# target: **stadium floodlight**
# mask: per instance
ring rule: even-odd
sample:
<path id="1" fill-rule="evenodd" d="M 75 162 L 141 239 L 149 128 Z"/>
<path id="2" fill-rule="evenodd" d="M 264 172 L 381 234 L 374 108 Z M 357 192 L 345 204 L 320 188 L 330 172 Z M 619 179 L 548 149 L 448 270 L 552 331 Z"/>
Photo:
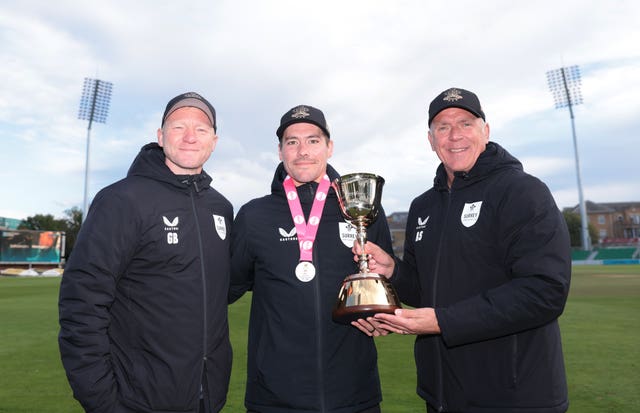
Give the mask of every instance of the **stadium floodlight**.
<path id="1" fill-rule="evenodd" d="M 88 193 L 90 146 L 90 134 L 92 123 L 94 122 L 106 123 L 109 108 L 112 89 L 112 83 L 103 81 L 98 79 L 85 78 L 78 116 L 78 119 L 84 120 L 88 120 L 85 169 L 84 196 L 82 214 L 82 220 L 84 223 L 88 210 Z"/>
<path id="2" fill-rule="evenodd" d="M 579 67 L 575 64 L 574 66 L 566 67 L 549 71 L 546 74 L 549 87 L 554 97 L 556 109 L 565 107 L 569 108 L 572 130 L 576 170 L 579 201 L 579 206 L 581 218 L 581 226 L 582 244 L 583 250 L 587 251 L 591 249 L 588 228 L 588 221 L 585 202 L 583 196 L 578 150 L 575 128 L 573 106 L 583 103 L 581 92 L 581 77 Z"/>

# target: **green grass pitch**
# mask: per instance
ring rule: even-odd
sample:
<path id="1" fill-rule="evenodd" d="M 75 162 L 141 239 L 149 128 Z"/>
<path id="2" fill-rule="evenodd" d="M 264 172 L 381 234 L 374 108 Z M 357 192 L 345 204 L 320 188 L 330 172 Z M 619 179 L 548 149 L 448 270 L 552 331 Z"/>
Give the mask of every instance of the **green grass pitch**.
<path id="1" fill-rule="evenodd" d="M 570 296 L 564 313 L 560 319 L 570 392 L 570 413 L 640 412 L 640 375 L 638 371 L 640 364 L 640 265 L 621 265 L 617 266 L 574 266 Z M 60 278 L 24 278 L 0 277 L 0 413 L 82 413 L 80 406 L 73 398 L 60 362 L 57 344 L 57 298 Z M 382 407 L 384 413 L 408 413 L 425 411 L 423 401 L 415 394 L 416 378 L 413 357 L 413 337 L 391 335 L 375 339 L 379 352 L 379 365 L 384 399 Z M 250 294 L 229 307 L 232 345 L 234 349 L 234 362 L 228 399 L 223 413 L 243 412 L 247 331 Z"/>

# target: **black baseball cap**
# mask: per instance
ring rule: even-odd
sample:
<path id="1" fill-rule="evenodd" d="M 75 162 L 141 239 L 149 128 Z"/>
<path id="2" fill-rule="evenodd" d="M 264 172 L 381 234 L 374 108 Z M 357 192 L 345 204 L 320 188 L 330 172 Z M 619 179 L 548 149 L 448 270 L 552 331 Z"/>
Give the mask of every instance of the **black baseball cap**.
<path id="1" fill-rule="evenodd" d="M 449 88 L 437 96 L 429 105 L 429 113 L 428 126 L 430 126 L 434 118 L 442 111 L 448 108 L 455 107 L 463 109 L 484 120 L 486 120 L 485 116 L 478 98 L 474 93 L 464 89 L 458 88 Z"/>
<path id="2" fill-rule="evenodd" d="M 312 106 L 306 105 L 298 105 L 286 112 L 281 118 L 280 125 L 275 134 L 281 139 L 286 128 L 291 125 L 297 123 L 310 123 L 319 127 L 329 139 L 330 137 L 328 126 L 322 111 Z"/>
<path id="3" fill-rule="evenodd" d="M 216 118 L 216 113 L 214 107 L 203 97 L 197 93 L 193 92 L 186 92 L 175 97 L 168 102 L 162 118 L 162 125 L 164 125 L 166 118 L 177 109 L 184 107 L 194 107 L 203 111 L 209 119 L 215 131 L 217 131 Z"/>

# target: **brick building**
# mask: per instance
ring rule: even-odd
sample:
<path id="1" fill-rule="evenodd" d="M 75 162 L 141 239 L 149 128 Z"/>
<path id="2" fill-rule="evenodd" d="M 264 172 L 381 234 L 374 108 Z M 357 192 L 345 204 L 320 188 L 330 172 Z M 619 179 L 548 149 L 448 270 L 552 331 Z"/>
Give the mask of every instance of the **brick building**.
<path id="1" fill-rule="evenodd" d="M 405 237 L 406 224 L 408 216 L 408 212 L 395 212 L 387 216 L 387 219 L 391 234 L 394 254 L 398 257 L 402 257 L 403 253 Z"/>
<path id="2" fill-rule="evenodd" d="M 598 203 L 587 201 L 585 203 L 588 220 L 590 225 L 597 229 L 599 240 L 592 240 L 593 243 L 607 244 L 622 243 L 632 243 L 637 242 L 640 237 L 640 202 L 626 202 Z M 565 208 L 564 211 L 568 211 L 574 213 L 579 214 L 579 204 L 573 207 Z"/>

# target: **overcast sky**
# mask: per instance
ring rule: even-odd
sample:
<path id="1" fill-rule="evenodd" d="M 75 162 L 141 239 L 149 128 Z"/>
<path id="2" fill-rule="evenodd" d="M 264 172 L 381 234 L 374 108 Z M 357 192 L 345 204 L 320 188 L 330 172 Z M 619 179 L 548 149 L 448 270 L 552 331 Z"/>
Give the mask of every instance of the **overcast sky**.
<path id="1" fill-rule="evenodd" d="M 443 90 L 455 85 L 478 93 L 491 128 L 491 138 L 521 160 L 525 169 L 548 184 L 560 209 L 579 203 L 569 109 L 555 109 L 545 72 L 565 66 L 580 66 L 584 103 L 574 108 L 584 199 L 596 202 L 640 201 L 639 157 L 640 103 L 640 2 L 636 1 L 436 1 L 431 0 L 385 1 L 198 1 L 16 1 L 0 0 L 0 216 L 14 218 L 48 213 L 60 218 L 69 207 L 82 207 L 88 122 L 77 118 L 84 77 L 97 78 L 114 84 L 107 123 L 94 123 L 91 130 L 89 198 L 104 186 L 123 178 L 141 146 L 154 140 L 166 102 L 180 92 L 197 91 L 209 99 L 218 110 L 218 146 L 204 168 L 213 176 L 213 185 L 230 199 L 236 212 L 244 202 L 267 193 L 278 161 L 276 130 L 282 114 L 295 105 L 308 103 L 325 111 L 335 146 L 330 162 L 341 174 L 370 171 L 386 178 L 382 201 L 387 213 L 408 210 L 411 200 L 430 187 L 439 161 L 426 141 L 428 103 Z"/>

